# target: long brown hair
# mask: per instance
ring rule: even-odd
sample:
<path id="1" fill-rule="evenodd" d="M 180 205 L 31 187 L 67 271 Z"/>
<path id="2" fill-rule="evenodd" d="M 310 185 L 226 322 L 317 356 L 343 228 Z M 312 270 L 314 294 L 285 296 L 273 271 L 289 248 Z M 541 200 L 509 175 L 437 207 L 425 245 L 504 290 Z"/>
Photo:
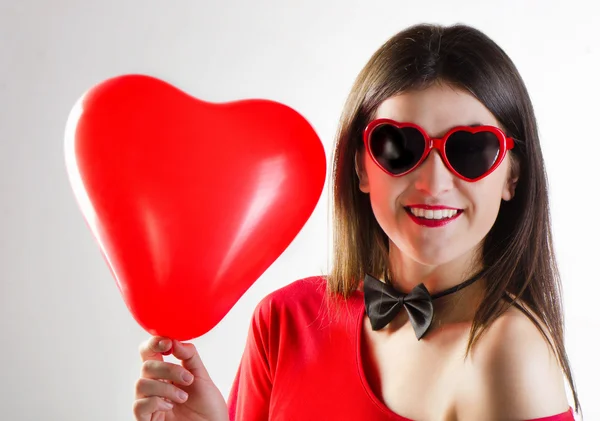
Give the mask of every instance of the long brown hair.
<path id="1" fill-rule="evenodd" d="M 478 30 L 465 25 L 444 26 L 423 24 L 410 27 L 389 39 L 372 57 L 357 77 L 343 111 L 337 136 L 333 160 L 333 265 L 328 278 L 328 288 L 331 295 L 347 297 L 359 288 L 366 272 L 381 277 L 389 275 L 388 259 L 389 239 L 375 219 L 368 196 L 360 192 L 355 167 L 355 154 L 362 151 L 362 131 L 385 99 L 402 92 L 426 88 L 434 83 L 445 82 L 468 91 L 491 111 L 508 135 L 521 140 L 511 152 L 511 159 L 519 166 L 519 179 L 513 200 L 502 201 L 497 219 L 484 240 L 482 253 L 485 270 L 485 295 L 477 310 L 470 333 L 467 354 L 491 324 L 511 306 L 515 306 L 532 320 L 555 351 L 573 393 L 576 412 L 580 406 L 564 344 L 562 298 L 562 290 L 554 253 L 550 222 L 547 180 L 533 107 L 524 83 L 511 59 L 495 42 Z M 551 341 L 534 317 L 517 300 L 527 306 L 547 328 Z"/>

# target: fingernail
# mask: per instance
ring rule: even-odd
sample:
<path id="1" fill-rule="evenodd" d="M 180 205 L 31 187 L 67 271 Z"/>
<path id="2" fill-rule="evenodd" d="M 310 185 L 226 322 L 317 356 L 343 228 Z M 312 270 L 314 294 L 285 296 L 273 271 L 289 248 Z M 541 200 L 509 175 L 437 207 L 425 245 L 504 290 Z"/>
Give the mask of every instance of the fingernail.
<path id="1" fill-rule="evenodd" d="M 159 349 L 163 349 L 167 348 L 168 345 L 169 347 L 169 341 L 167 340 L 161 340 L 158 344 Z M 163 353 L 161 354 L 166 356 L 171 354 L 172 352 L 172 347 L 168 349 L 166 351 L 160 352 Z"/>
<path id="2" fill-rule="evenodd" d="M 163 407 L 165 407 L 167 409 L 171 409 L 173 408 L 173 404 L 169 402 L 163 401 L 162 403 Z"/>
<path id="3" fill-rule="evenodd" d="M 194 377 L 190 373 L 186 372 L 184 372 L 182 376 L 183 381 L 187 383 L 193 382 L 192 381 Z"/>
<path id="4" fill-rule="evenodd" d="M 186 400 L 187 400 L 188 395 L 186 395 L 188 394 L 182 391 L 179 391 L 177 394 L 180 399 L 185 401 Z"/>

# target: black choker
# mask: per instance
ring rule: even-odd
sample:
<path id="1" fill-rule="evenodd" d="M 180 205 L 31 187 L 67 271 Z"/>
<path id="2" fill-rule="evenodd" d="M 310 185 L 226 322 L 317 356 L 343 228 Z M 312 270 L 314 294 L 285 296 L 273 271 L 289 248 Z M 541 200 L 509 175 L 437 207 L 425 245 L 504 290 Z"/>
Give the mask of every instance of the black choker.
<path id="1" fill-rule="evenodd" d="M 366 311 L 371 323 L 373 330 L 380 330 L 393 320 L 404 306 L 419 341 L 425 334 L 433 321 L 433 300 L 453 293 L 470 285 L 482 277 L 483 270 L 471 278 L 459 284 L 438 293 L 432 296 L 422 283 L 414 287 L 407 295 L 398 291 L 390 285 L 379 280 L 367 274 L 364 280 L 364 295 Z"/>

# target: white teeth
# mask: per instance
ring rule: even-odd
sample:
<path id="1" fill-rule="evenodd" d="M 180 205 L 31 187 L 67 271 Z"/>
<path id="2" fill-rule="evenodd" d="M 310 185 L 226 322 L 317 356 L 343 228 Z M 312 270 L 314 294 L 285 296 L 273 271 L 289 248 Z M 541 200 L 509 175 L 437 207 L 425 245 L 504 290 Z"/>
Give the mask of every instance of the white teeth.
<path id="1" fill-rule="evenodd" d="M 427 219 L 434 219 L 436 220 L 450 218 L 454 216 L 458 213 L 458 210 L 451 210 L 447 209 L 441 210 L 427 210 L 419 208 L 409 208 L 410 212 L 415 216 Z"/>

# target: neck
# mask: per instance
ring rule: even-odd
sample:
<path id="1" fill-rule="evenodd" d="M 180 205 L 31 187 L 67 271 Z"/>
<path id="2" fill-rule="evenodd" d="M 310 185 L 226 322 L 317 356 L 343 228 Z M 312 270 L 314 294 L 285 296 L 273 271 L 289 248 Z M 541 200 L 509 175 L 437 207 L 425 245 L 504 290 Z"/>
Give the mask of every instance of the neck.
<path id="1" fill-rule="evenodd" d="M 438 265 L 426 265 L 414 260 L 394 247 L 390 247 L 390 260 L 391 284 L 399 291 L 407 293 L 422 282 L 432 296 L 462 283 L 473 276 L 481 269 L 481 265 L 473 264 L 479 260 L 471 252 L 446 263 Z M 458 291 L 434 300 L 437 323 L 445 323 L 469 321 L 474 317 L 475 312 L 483 298 L 485 279 L 480 279 L 470 285 Z"/>

